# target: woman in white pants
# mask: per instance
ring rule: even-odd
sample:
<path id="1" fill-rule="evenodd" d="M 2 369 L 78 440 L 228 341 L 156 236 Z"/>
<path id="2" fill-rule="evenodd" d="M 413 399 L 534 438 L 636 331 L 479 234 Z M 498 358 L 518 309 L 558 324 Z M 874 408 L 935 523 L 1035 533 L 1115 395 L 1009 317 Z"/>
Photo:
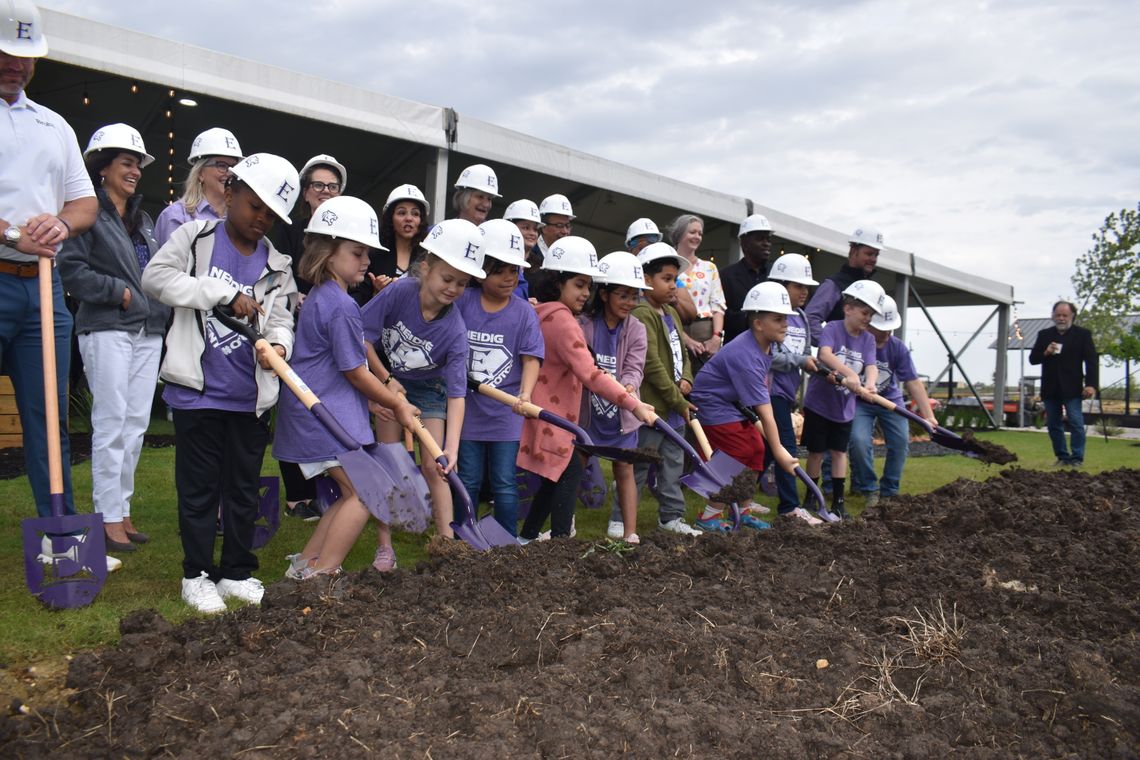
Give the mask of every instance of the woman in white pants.
<path id="1" fill-rule="evenodd" d="M 136 129 L 121 123 L 97 129 L 83 155 L 96 189 L 101 210 L 92 229 L 67 241 L 57 257 L 64 286 L 79 303 L 75 324 L 91 397 L 93 508 L 103 515 L 108 552 L 129 552 L 149 539 L 131 523 L 131 501 L 134 491 L 134 475 L 149 419 L 157 379 L 162 340 L 170 309 L 142 293 L 141 272 L 157 249 L 151 219 L 141 208 L 142 196 L 136 192 L 143 168 L 153 161 Z"/>

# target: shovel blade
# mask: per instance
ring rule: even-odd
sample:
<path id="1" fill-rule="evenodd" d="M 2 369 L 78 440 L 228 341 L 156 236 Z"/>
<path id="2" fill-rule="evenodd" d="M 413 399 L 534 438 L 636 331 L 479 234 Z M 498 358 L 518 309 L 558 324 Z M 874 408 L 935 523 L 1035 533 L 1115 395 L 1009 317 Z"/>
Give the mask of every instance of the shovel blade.
<path id="1" fill-rule="evenodd" d="M 473 548 L 479 551 L 485 551 L 491 548 L 484 540 L 475 524 L 462 521 L 455 521 L 451 523 L 451 527 L 456 537 L 462 540 Z"/>
<path id="2" fill-rule="evenodd" d="M 599 461 L 595 458 L 590 458 L 584 470 L 578 493 L 578 499 L 586 509 L 600 509 L 605 505 L 607 493 L 607 485 Z"/>
<path id="3" fill-rule="evenodd" d="M 279 478 L 273 477 L 261 477 L 260 481 L 258 511 L 258 517 L 255 523 L 252 549 L 259 549 L 263 547 L 272 539 L 279 527 L 280 521 L 280 508 L 279 504 L 280 486 Z"/>
<path id="4" fill-rule="evenodd" d="M 107 575 L 106 554 L 102 515 L 95 513 L 27 519 L 22 524 L 26 580 L 30 592 L 46 605 L 55 609 L 71 609 L 88 605 L 93 601 L 102 587 Z"/>
<path id="5" fill-rule="evenodd" d="M 392 526 L 405 531 L 419 533 L 426 531 L 431 523 L 431 505 L 428 486 L 420 468 L 401 443 L 374 443 L 364 447 L 365 451 L 382 463 L 395 485 L 390 495 L 389 512 Z"/>
<path id="6" fill-rule="evenodd" d="M 518 541 L 515 537 L 490 514 L 478 520 L 476 527 L 481 538 L 488 548 L 503 546 L 518 546 Z"/>

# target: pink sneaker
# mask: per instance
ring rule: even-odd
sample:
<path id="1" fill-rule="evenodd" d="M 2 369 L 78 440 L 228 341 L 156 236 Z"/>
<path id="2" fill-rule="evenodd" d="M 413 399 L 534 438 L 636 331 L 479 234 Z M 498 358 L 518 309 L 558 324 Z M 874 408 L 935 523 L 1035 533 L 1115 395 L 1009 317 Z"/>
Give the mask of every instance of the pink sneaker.
<path id="1" fill-rule="evenodd" d="M 397 563 L 396 557 L 392 546 L 379 546 L 376 551 L 374 556 L 373 567 L 380 572 L 389 572 L 397 568 Z"/>

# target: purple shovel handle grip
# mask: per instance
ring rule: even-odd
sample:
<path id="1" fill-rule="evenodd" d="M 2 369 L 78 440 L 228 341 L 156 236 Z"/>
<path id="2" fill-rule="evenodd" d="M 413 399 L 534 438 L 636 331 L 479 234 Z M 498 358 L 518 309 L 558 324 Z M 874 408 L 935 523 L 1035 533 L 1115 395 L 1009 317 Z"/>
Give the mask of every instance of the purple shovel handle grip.
<path id="1" fill-rule="evenodd" d="M 653 427 L 678 446 L 695 462 L 700 466 L 704 461 L 692 446 L 679 434 L 662 419 L 659 416 L 654 422 Z"/>
<path id="2" fill-rule="evenodd" d="M 819 511 L 826 512 L 828 511 L 826 507 L 823 495 L 818 486 L 807 474 L 801 467 L 797 465 L 794 471 L 795 475 L 804 483 L 811 497 L 816 501 L 819 506 Z"/>
<path id="3" fill-rule="evenodd" d="M 544 409 L 539 412 L 538 418 L 541 420 L 572 433 L 577 441 L 588 446 L 594 446 L 594 443 L 586 431 L 577 425 L 564 418 Z"/>
<path id="4" fill-rule="evenodd" d="M 322 402 L 318 402 L 311 407 L 310 411 L 333 437 L 337 440 L 338 444 L 349 450 L 361 449 L 361 444 L 348 434 Z"/>
<path id="5" fill-rule="evenodd" d="M 465 487 L 464 487 L 455 470 L 452 470 L 447 473 L 447 479 L 452 490 L 464 511 L 462 522 L 469 527 L 474 528 L 474 519 L 473 508 Z M 446 468 L 450 465 L 446 455 L 441 454 L 435 461 L 442 467 Z"/>

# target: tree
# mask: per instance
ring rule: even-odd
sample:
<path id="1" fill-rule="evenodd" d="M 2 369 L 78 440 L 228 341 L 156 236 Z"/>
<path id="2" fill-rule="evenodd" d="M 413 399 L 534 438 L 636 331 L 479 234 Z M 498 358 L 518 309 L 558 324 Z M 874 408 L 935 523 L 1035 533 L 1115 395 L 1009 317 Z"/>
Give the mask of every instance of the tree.
<path id="1" fill-rule="evenodd" d="M 1081 313 L 1080 323 L 1092 331 L 1099 352 L 1118 361 L 1140 360 L 1140 324 L 1129 330 L 1123 317 L 1140 313 L 1140 203 L 1136 209 L 1124 209 L 1109 214 L 1101 228 L 1092 237 L 1095 246 L 1076 260 L 1076 270 L 1072 279 Z"/>

